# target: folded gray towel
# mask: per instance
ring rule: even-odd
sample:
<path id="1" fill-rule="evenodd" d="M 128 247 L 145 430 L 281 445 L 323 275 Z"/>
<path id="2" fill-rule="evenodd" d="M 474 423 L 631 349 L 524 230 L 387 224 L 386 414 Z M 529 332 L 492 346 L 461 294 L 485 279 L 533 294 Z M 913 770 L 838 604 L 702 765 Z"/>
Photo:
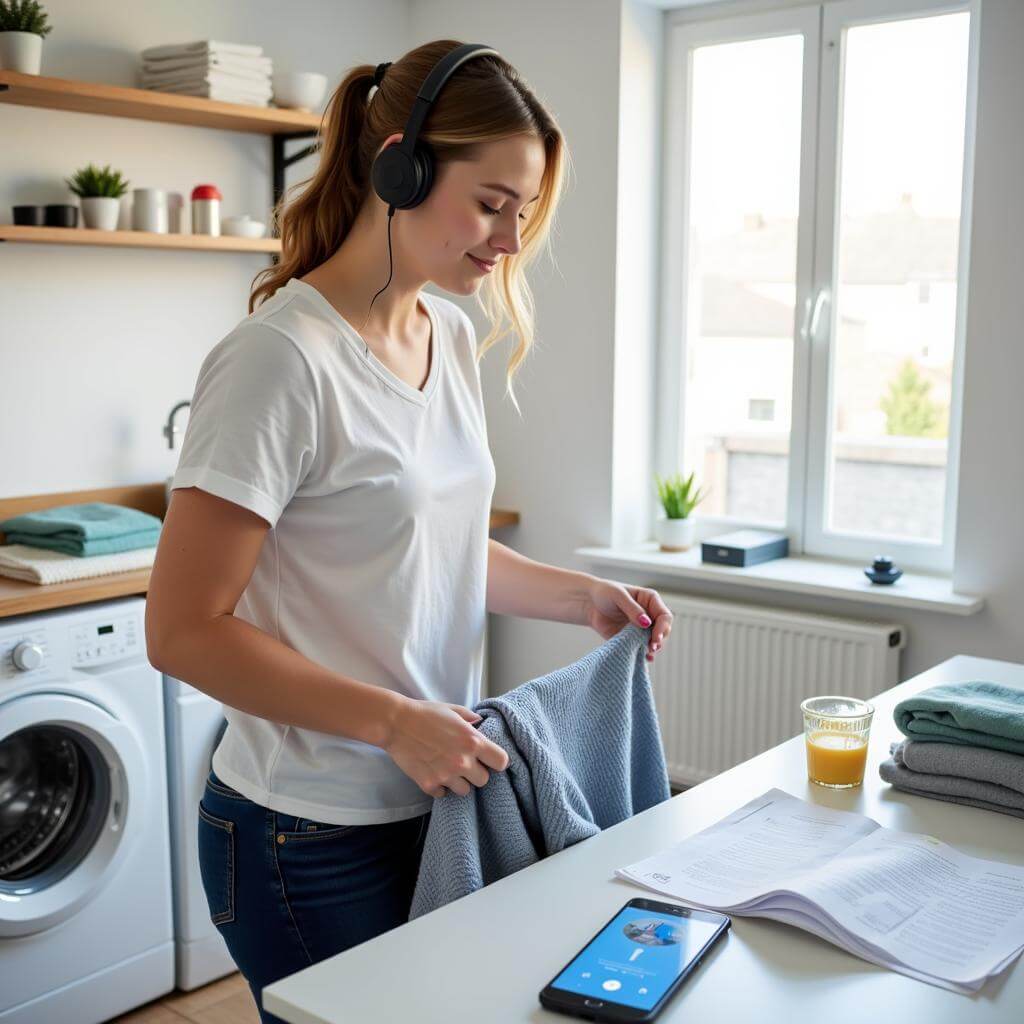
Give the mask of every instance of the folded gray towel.
<path id="1" fill-rule="evenodd" d="M 912 771 L 975 780 L 1006 788 L 1024 798 L 1024 756 L 990 748 L 966 746 L 958 743 L 922 742 L 908 739 L 894 745 L 891 751 L 896 761 Z"/>
<path id="2" fill-rule="evenodd" d="M 891 744 L 891 757 L 879 766 L 880 776 L 896 788 L 914 794 L 982 808 L 1024 818 L 1024 757 L 1003 751 L 954 743 L 904 741 Z"/>
<path id="3" fill-rule="evenodd" d="M 631 624 L 578 661 L 476 705 L 481 733 L 506 751 L 510 760 L 504 772 L 492 771 L 484 787 L 473 786 L 465 797 L 451 792 L 434 800 L 410 913 L 411 920 L 591 836 L 671 797 L 667 769 L 645 658 L 650 631 Z"/>

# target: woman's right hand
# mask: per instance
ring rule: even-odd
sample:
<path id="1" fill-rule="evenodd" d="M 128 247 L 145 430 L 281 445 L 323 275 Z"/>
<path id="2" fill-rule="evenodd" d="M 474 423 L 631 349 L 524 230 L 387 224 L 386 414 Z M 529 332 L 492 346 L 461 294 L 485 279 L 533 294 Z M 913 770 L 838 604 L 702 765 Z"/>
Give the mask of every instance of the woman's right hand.
<path id="1" fill-rule="evenodd" d="M 463 797 L 470 792 L 470 784 L 483 787 L 489 779 L 488 767 L 501 772 L 508 766 L 508 756 L 504 750 L 474 729 L 472 724 L 482 717 L 470 709 L 454 703 L 404 698 L 392 720 L 391 736 L 383 747 L 399 767 L 427 794 L 434 797 L 443 796 L 446 788 Z"/>

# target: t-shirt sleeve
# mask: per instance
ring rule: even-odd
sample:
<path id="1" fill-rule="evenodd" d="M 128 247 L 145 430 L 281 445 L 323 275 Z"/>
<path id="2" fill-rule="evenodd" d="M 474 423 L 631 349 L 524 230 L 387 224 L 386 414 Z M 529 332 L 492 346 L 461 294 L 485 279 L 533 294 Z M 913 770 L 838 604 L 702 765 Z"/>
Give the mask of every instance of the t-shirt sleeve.
<path id="1" fill-rule="evenodd" d="M 191 404 L 189 419 L 172 488 L 197 487 L 248 509 L 264 518 L 273 527 L 309 471 L 317 449 L 317 409 L 315 379 L 303 354 L 287 336 L 260 322 L 245 321 L 212 348 L 201 366 Z"/>
<path id="2" fill-rule="evenodd" d="M 477 341 L 475 327 L 472 320 L 466 312 L 456 304 L 451 303 L 457 312 L 459 320 L 468 343 L 468 348 L 478 380 L 480 379 L 480 372 L 479 363 L 476 357 L 477 347 Z"/>

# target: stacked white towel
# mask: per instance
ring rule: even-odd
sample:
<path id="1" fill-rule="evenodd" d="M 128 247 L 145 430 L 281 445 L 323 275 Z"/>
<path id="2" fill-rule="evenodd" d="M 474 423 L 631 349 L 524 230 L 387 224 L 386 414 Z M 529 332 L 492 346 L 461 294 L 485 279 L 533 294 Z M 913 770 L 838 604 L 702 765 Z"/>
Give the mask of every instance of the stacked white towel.
<path id="1" fill-rule="evenodd" d="M 0 575 L 37 584 L 50 584 L 113 574 L 151 567 L 155 561 L 156 547 L 142 548 L 109 554 L 84 557 L 67 555 L 61 552 L 17 544 L 0 545 Z"/>
<path id="2" fill-rule="evenodd" d="M 261 46 L 221 42 L 216 40 L 202 40 L 193 43 L 155 46 L 142 51 L 143 61 L 139 71 L 139 84 L 145 89 L 204 97 L 211 99 L 267 107 L 272 95 L 272 59 L 264 55 Z"/>

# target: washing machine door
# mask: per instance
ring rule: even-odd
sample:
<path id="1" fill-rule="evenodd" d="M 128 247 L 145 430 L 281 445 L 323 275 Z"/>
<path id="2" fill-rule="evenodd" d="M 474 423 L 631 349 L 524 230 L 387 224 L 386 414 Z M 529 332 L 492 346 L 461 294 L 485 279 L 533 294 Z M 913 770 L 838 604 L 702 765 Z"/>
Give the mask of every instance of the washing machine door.
<path id="1" fill-rule="evenodd" d="M 100 705 L 70 694 L 43 693 L 22 696 L 0 705 L 0 937 L 26 935 L 49 928 L 69 918 L 101 891 L 113 876 L 128 846 L 134 841 L 136 812 L 132 806 L 132 794 L 145 790 L 147 767 L 141 746 L 131 729 Z"/>

